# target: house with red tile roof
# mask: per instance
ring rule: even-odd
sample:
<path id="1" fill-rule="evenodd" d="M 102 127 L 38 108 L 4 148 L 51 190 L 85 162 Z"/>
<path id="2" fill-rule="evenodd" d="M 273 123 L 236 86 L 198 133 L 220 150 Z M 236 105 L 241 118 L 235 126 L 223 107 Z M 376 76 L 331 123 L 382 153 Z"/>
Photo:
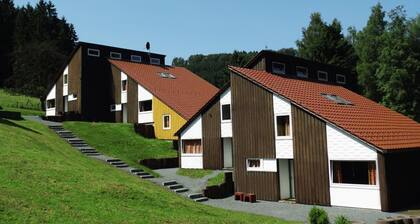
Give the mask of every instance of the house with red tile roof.
<path id="1" fill-rule="evenodd" d="M 366 208 L 393 211 L 405 209 L 418 204 L 420 196 L 420 178 L 416 177 L 417 164 L 420 164 L 420 124 L 403 115 L 389 109 L 353 92 L 344 86 L 336 84 L 296 78 L 256 69 L 229 67 L 231 72 L 230 85 L 222 89 L 177 132 L 180 140 L 179 148 L 180 166 L 186 168 L 196 168 L 219 169 L 232 167 L 235 183 L 235 191 L 255 194 L 257 199 L 270 201 L 291 200 L 304 204 Z"/>
<path id="2" fill-rule="evenodd" d="M 162 65 L 156 65 L 117 60 L 109 60 L 112 72 L 112 84 L 113 93 L 112 97 L 113 101 L 110 106 L 116 122 L 124 122 L 137 123 L 146 127 L 152 128 L 155 137 L 161 139 L 176 140 L 175 132 L 189 120 L 219 89 L 185 68 Z"/>

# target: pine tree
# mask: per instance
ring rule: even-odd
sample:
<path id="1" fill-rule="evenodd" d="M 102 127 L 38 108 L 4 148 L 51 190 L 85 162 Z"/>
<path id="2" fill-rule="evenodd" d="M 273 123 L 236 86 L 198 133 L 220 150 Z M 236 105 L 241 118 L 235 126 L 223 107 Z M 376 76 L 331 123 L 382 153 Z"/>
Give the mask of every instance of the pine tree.
<path id="1" fill-rule="evenodd" d="M 3 81 L 12 75 L 12 65 L 11 67 L 12 62 L 13 40 L 14 27 L 16 12 L 16 10 L 12 0 L 0 0 L 0 34 L 1 32 L 0 39 L 0 87 L 3 86 Z"/>
<path id="2" fill-rule="evenodd" d="M 363 94 L 367 97 L 378 102 L 381 98 L 378 88 L 378 80 L 375 75 L 377 70 L 379 67 L 378 58 L 383 47 L 383 35 L 385 31 L 386 21 L 384 20 L 385 14 L 380 3 L 379 3 L 372 8 L 370 17 L 369 18 L 366 27 L 361 31 L 356 34 L 354 46 L 359 59 L 356 68 L 358 76 L 358 82 Z"/>

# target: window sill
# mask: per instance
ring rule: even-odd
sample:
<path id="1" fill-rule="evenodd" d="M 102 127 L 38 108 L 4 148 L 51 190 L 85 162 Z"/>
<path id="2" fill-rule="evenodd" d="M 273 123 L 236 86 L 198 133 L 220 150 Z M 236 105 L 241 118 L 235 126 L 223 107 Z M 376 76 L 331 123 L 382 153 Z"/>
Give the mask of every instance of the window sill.
<path id="1" fill-rule="evenodd" d="M 376 190 L 379 190 L 379 186 L 377 185 L 372 185 L 354 184 L 344 184 L 334 183 L 330 183 L 330 187 L 335 188 L 339 188 L 358 189 Z"/>
<path id="2" fill-rule="evenodd" d="M 148 114 L 153 113 L 153 110 L 149 111 L 140 111 L 139 114 Z"/>
<path id="3" fill-rule="evenodd" d="M 230 119 L 228 120 L 221 120 L 222 123 L 231 123 L 233 121 Z"/>
<path id="4" fill-rule="evenodd" d="M 181 153 L 181 156 L 188 157 L 201 157 L 204 155 L 201 153 Z"/>
<path id="5" fill-rule="evenodd" d="M 292 136 L 276 136 L 276 140 L 292 140 L 293 139 Z"/>

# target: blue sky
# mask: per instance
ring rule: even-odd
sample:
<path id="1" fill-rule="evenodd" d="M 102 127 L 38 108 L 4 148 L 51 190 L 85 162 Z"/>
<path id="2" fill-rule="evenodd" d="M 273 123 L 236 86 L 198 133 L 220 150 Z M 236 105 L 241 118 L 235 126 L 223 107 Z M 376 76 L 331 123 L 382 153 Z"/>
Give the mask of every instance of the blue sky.
<path id="1" fill-rule="evenodd" d="M 267 47 L 271 49 L 278 49 L 288 47 L 295 47 L 295 41 L 301 38 L 302 28 L 307 26 L 309 22 L 309 17 L 312 12 L 320 12 L 324 20 L 330 22 L 334 18 L 340 20 L 345 31 L 350 25 L 360 29 L 365 25 L 371 9 L 378 1 L 366 0 L 339 1 L 329 0 L 310 1 L 306 0 L 282 1 L 214 0 L 210 1 L 188 0 L 167 1 L 153 0 L 144 1 L 134 0 L 113 1 L 109 0 L 57 0 L 52 2 L 56 5 L 59 16 L 65 16 L 69 22 L 73 23 L 81 41 L 91 42 L 139 50 L 144 50 L 145 42 L 150 41 L 152 51 L 167 55 L 167 64 L 170 64 L 174 57 L 180 56 L 185 58 L 192 54 L 204 54 L 228 52 L 235 50 L 258 51 Z M 393 0 L 380 1 L 386 11 L 403 4 L 410 18 L 420 13 L 420 0 L 397 1 Z M 15 0 L 15 4 L 19 6 L 28 3 L 35 4 L 37 0 Z"/>

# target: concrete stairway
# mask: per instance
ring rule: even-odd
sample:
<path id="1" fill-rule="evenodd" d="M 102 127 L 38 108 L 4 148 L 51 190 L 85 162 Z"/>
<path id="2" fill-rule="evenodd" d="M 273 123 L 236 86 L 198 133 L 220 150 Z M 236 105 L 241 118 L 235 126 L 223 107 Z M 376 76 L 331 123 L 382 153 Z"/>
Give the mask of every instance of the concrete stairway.
<path id="1" fill-rule="evenodd" d="M 162 183 L 162 185 L 173 191 L 177 193 L 181 193 L 189 191 L 189 189 L 184 187 L 183 185 L 178 183 L 177 181 L 173 180 L 169 181 L 166 181 Z"/>
<path id="2" fill-rule="evenodd" d="M 189 194 L 188 197 L 189 198 L 197 202 L 201 202 L 206 201 L 209 199 L 206 197 L 201 193 L 196 193 L 194 194 Z"/>

